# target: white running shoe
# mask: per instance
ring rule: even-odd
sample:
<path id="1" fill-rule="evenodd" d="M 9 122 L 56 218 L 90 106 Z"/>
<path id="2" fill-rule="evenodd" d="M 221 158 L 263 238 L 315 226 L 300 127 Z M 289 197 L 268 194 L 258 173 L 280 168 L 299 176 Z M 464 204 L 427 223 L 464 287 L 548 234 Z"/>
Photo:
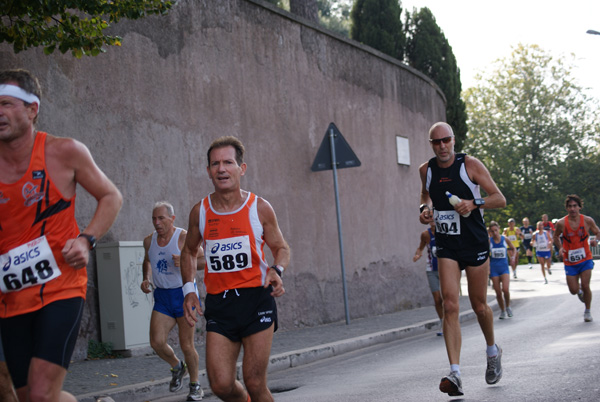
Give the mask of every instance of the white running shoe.
<path id="1" fill-rule="evenodd" d="M 503 310 L 500 315 L 499 318 L 500 319 L 506 319 L 507 315 L 506 311 Z"/>
<path id="2" fill-rule="evenodd" d="M 513 317 L 513 313 L 511 308 L 509 307 L 507 307 L 506 310 L 508 317 L 511 318 Z"/>
<path id="3" fill-rule="evenodd" d="M 490 385 L 498 383 L 502 377 L 503 372 L 501 364 L 502 350 L 497 344 L 498 352 L 497 356 L 491 357 L 487 356 L 487 367 L 485 375 L 486 381 Z"/>
<path id="4" fill-rule="evenodd" d="M 591 317 L 591 312 L 587 311 L 589 312 L 584 312 L 584 322 L 592 322 L 593 320 L 592 315 Z"/>
<path id="5" fill-rule="evenodd" d="M 451 371 L 447 376 L 443 377 L 440 383 L 439 388 L 441 392 L 446 393 L 450 396 L 460 396 L 464 395 L 462 388 L 462 382 L 460 376 L 457 371 Z"/>
<path id="6" fill-rule="evenodd" d="M 186 401 L 199 401 L 203 399 L 204 393 L 202 389 L 199 384 L 200 383 L 190 383 L 189 386 L 190 391 L 187 397 Z"/>
<path id="7" fill-rule="evenodd" d="M 180 390 L 183 386 L 182 380 L 187 372 L 187 367 L 186 362 L 180 361 L 179 367 L 175 369 L 173 368 L 170 369 L 172 374 L 172 379 L 169 385 L 170 392 L 176 392 Z"/>

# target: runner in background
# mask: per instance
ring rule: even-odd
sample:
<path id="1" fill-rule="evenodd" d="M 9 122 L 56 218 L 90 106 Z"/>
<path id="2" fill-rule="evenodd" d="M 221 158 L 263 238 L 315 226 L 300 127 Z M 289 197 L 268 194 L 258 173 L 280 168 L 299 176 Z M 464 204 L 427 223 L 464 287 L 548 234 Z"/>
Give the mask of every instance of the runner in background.
<path id="1" fill-rule="evenodd" d="M 515 226 L 515 221 L 512 217 L 508 221 L 508 227 L 504 228 L 503 235 L 510 240 L 516 249 L 515 253 L 510 254 L 509 259 L 509 263 L 512 269 L 513 273 L 513 278 L 517 280 L 517 268 L 519 257 L 519 250 L 521 239 L 521 230 Z"/>
<path id="2" fill-rule="evenodd" d="M 525 252 L 529 266 L 529 269 L 532 269 L 532 261 L 533 255 L 531 243 L 532 238 L 535 228 L 530 225 L 529 219 L 526 217 L 522 219 L 523 224 L 520 228 L 521 234 L 522 246 Z"/>
<path id="3" fill-rule="evenodd" d="M 508 260 L 511 256 L 517 253 L 516 248 L 508 238 L 500 234 L 500 229 L 497 222 L 491 221 L 489 227 L 490 239 L 490 275 L 495 292 L 498 304 L 501 310 L 500 319 L 504 319 L 508 317 L 513 317 L 513 313 L 510 304 L 510 294 L 509 290 L 510 274 Z"/>
<path id="4" fill-rule="evenodd" d="M 537 259 L 540 264 L 545 284 L 549 284 L 546 275 L 546 269 L 550 275 L 552 274 L 550 262 L 551 258 L 551 253 L 552 239 L 548 233 L 543 229 L 543 224 L 540 220 L 537 223 L 537 229 L 534 233 L 532 239 L 532 245 L 536 250 L 536 255 Z"/>
<path id="5" fill-rule="evenodd" d="M 559 249 L 564 263 L 567 283 L 570 293 L 577 296 L 585 304 L 584 317 L 584 322 L 589 322 L 593 320 L 590 312 L 592 296 L 590 284 L 594 263 L 590 247 L 598 246 L 597 238 L 600 234 L 600 230 L 593 219 L 580 213 L 584 204 L 579 196 L 573 194 L 566 197 L 565 204 L 567 215 L 558 221 L 554 235 L 554 243 Z M 589 234 L 595 235 L 596 239 L 589 242 Z"/>
<path id="6" fill-rule="evenodd" d="M 427 262 L 426 271 L 429 285 L 434 301 L 436 313 L 440 319 L 440 329 L 437 333 L 438 337 L 443 335 L 442 327 L 443 311 L 443 302 L 440 290 L 440 286 L 435 241 L 435 225 L 432 221 L 429 228 L 421 233 L 420 239 L 420 243 L 413 258 L 413 262 L 415 262 L 421 258 L 424 248 L 427 247 Z"/>

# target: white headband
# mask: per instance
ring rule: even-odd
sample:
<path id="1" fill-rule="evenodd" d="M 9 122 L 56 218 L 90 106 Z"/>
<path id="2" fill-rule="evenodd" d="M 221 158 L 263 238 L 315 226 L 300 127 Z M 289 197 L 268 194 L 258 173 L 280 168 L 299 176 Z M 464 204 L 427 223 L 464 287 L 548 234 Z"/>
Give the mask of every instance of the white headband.
<path id="1" fill-rule="evenodd" d="M 6 84 L 0 84 L 0 96 L 9 96 L 17 98 L 25 102 L 30 103 L 38 103 L 38 112 L 39 114 L 40 100 L 36 95 L 27 92 L 18 86 L 14 85 Z"/>

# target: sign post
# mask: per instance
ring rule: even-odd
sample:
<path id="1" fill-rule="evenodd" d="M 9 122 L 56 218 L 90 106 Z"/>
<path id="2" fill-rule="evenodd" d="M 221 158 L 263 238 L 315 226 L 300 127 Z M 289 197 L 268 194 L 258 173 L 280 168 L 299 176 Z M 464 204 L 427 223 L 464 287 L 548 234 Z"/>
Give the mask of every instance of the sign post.
<path id="1" fill-rule="evenodd" d="M 312 171 L 333 170 L 334 187 L 337 217 L 339 245 L 341 265 L 343 290 L 346 324 L 349 325 L 350 321 L 346 281 L 344 258 L 343 240 L 337 174 L 337 168 L 357 167 L 362 165 L 334 123 L 330 123 L 314 161 L 311 169 Z"/>

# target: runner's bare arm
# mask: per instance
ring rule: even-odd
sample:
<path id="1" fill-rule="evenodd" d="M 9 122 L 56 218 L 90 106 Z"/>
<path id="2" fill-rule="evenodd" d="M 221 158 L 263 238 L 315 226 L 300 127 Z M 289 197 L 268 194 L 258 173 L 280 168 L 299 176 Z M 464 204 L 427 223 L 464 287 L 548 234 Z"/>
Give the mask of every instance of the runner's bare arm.
<path id="1" fill-rule="evenodd" d="M 97 200 L 97 207 L 91 220 L 83 232 L 99 239 L 107 232 L 114 222 L 122 205 L 122 195 L 113 183 L 100 169 L 95 163 L 91 154 L 86 146 L 80 142 L 70 138 L 61 138 L 49 136 L 47 140 L 47 164 L 50 175 L 65 198 L 71 198 L 75 193 L 76 185 L 79 184 Z M 62 252 L 67 263 L 75 267 L 79 267 L 83 260 L 87 266 L 89 254 L 89 242 L 84 237 L 67 240 Z"/>
<path id="2" fill-rule="evenodd" d="M 428 163 L 426 162 L 419 167 L 419 171 L 421 180 L 421 188 L 420 201 L 421 205 L 426 204 L 427 206 L 421 213 L 420 211 L 419 219 L 422 224 L 428 224 L 433 221 L 432 206 L 432 202 L 429 194 L 426 188 L 426 179 Z"/>
<path id="3" fill-rule="evenodd" d="M 264 199 L 258 197 L 257 208 L 259 218 L 263 227 L 263 235 L 266 243 L 272 253 L 274 258 L 273 265 L 279 265 L 285 268 L 289 266 L 291 254 L 289 246 L 285 240 L 278 225 L 276 215 L 271 205 Z M 268 269 L 265 283 L 265 287 L 272 285 L 273 289 L 272 295 L 276 297 L 282 296 L 285 292 L 283 285 L 282 278 L 272 269 Z"/>
<path id="4" fill-rule="evenodd" d="M 420 243 L 413 257 L 413 262 L 416 262 L 422 256 L 422 252 L 426 245 L 429 240 L 429 234 L 427 230 L 423 232 L 422 231 L 420 238 Z"/>
<path id="5" fill-rule="evenodd" d="M 193 207 L 190 213 L 187 233 L 183 247 L 181 250 L 181 268 L 182 280 L 184 284 L 189 283 L 193 283 L 196 275 L 198 254 L 201 246 L 202 237 L 199 228 L 199 220 L 200 202 Z M 198 319 L 197 314 L 202 315 L 200 303 L 196 292 L 191 292 L 186 295 L 184 301 L 184 314 L 187 321 L 190 326 L 194 326 Z"/>
<path id="6" fill-rule="evenodd" d="M 476 158 L 469 156 L 465 156 L 465 167 L 472 181 L 480 185 L 487 195 L 484 199 L 486 204 L 480 207 L 484 209 L 489 209 L 502 208 L 506 206 L 506 200 L 494 181 L 485 165 Z M 461 215 L 478 208 L 473 204 L 472 200 L 464 200 L 460 203 L 455 208 Z"/>
<path id="7" fill-rule="evenodd" d="M 589 243 L 592 247 L 596 247 L 598 244 L 598 238 L 600 235 L 600 230 L 592 217 L 587 216 L 584 218 L 586 221 L 586 223 L 588 227 L 588 233 L 590 233 L 597 237 Z"/>
<path id="8" fill-rule="evenodd" d="M 152 235 L 150 235 L 143 239 L 144 253 L 144 259 L 142 264 L 143 276 L 143 280 L 141 284 L 141 290 L 145 293 L 150 293 L 151 291 L 150 277 L 152 269 L 148 254 L 148 251 L 151 243 Z"/>
<path id="9" fill-rule="evenodd" d="M 564 225 L 564 219 L 561 218 L 557 223 L 555 229 L 553 237 L 553 241 L 555 246 L 559 249 L 559 253 L 563 252 L 562 251 L 562 243 L 560 239 L 560 235 L 562 234 Z"/>

